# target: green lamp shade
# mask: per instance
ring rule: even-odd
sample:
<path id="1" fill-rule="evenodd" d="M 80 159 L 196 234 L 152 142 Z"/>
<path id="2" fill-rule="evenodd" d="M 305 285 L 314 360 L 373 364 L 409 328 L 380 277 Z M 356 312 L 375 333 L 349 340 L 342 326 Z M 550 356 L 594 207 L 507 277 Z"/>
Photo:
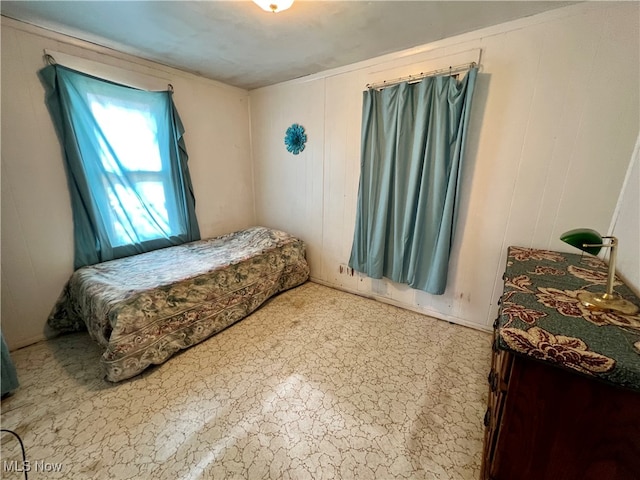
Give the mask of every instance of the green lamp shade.
<path id="1" fill-rule="evenodd" d="M 583 228 L 579 228 L 568 231 L 561 235 L 560 239 L 564 242 L 592 255 L 597 255 L 600 251 L 603 240 L 601 235 L 596 231 L 592 229 Z"/>

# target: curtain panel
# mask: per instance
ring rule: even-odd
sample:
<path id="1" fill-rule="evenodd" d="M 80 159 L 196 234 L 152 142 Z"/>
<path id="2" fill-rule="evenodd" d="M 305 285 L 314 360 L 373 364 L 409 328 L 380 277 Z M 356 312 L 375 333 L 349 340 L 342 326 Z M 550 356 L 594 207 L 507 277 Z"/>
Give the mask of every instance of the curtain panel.
<path id="1" fill-rule="evenodd" d="M 463 160 L 472 99 L 478 68 L 473 68 L 460 80 L 451 76 L 428 77 L 417 83 L 404 83 L 378 90 L 369 89 L 363 93 L 361 153 L 361 167 L 355 229 L 349 266 L 373 278 L 385 278 L 434 294 L 443 294 L 446 287 L 449 259 L 456 219 L 461 164 Z"/>
<path id="2" fill-rule="evenodd" d="M 5 342 L 3 334 L 0 331 L 0 358 L 1 362 L 0 367 L 0 377 L 1 393 L 3 397 L 7 394 L 17 389 L 19 385 L 18 377 L 15 366 L 11 358 L 8 346 Z"/>
<path id="3" fill-rule="evenodd" d="M 63 149 L 74 220 L 74 268 L 79 267 L 200 239 L 200 234 L 195 212 L 195 198 L 187 165 L 188 157 L 183 137 L 184 129 L 174 105 L 171 91 L 149 92 L 110 82 L 57 65 L 50 65 L 38 72 L 46 90 L 46 102 Z"/>

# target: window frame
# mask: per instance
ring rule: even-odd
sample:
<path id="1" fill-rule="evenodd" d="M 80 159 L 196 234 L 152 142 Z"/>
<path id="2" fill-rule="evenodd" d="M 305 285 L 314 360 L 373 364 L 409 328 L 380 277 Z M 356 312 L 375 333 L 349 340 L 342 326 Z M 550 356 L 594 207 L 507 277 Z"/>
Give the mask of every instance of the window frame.
<path id="1" fill-rule="evenodd" d="M 188 156 L 184 142 L 184 129 L 173 101 L 173 87 L 154 92 L 114 82 L 52 62 L 38 73 L 46 89 L 46 101 L 63 149 L 73 212 L 75 253 L 74 269 L 97 263 L 201 239 L 195 211 L 195 199 L 188 167 Z M 118 160 L 116 171 L 110 171 L 101 154 L 104 147 L 90 129 L 100 130 L 98 119 L 90 107 L 92 93 L 115 98 L 114 105 L 121 105 L 129 99 L 135 112 L 135 102 L 142 98 L 143 106 L 148 94 L 156 97 L 149 97 L 149 112 L 140 109 L 143 114 L 154 113 L 159 129 L 153 132 L 159 145 L 161 166 L 160 171 L 125 168 Z M 115 189 L 118 184 L 131 189 L 133 196 L 140 193 L 134 186 L 148 180 L 156 181 L 162 186 L 167 217 L 161 224 L 170 226 L 169 231 L 158 229 L 159 237 L 136 239 L 125 232 L 132 224 L 124 204 L 119 212 L 113 206 L 113 198 L 120 198 Z M 117 233 L 117 219 L 123 211 L 123 216 L 124 236 Z M 97 179 L 102 183 L 93 193 L 92 186 Z M 104 182 L 110 183 L 109 178 L 117 180 L 107 188 L 103 187 Z M 157 211 L 152 201 L 148 205 L 150 211 Z M 118 88 L 123 88 L 122 100 L 118 96 Z M 99 82 L 92 91 L 91 81 Z M 149 217 L 150 226 L 156 221 Z M 114 160 L 117 154 L 111 150 Z"/>

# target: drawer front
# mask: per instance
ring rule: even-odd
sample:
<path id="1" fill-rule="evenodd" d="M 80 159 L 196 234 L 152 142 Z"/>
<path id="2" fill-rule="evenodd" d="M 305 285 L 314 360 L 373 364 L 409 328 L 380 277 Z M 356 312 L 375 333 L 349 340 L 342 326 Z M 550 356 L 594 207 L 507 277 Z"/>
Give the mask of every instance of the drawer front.
<path id="1" fill-rule="evenodd" d="M 489 386 L 488 407 L 484 419 L 485 431 L 483 461 L 481 479 L 490 479 L 489 475 L 493 460 L 506 398 L 513 360 L 513 356 L 509 353 L 497 348 L 497 341 L 496 332 L 494 331 L 493 351 L 491 369 L 487 378 Z"/>

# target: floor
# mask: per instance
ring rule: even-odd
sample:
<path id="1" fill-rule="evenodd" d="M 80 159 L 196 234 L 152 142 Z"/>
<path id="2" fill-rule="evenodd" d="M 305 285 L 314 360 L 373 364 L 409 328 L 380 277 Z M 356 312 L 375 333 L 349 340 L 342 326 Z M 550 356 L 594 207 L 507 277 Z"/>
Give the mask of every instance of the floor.
<path id="1" fill-rule="evenodd" d="M 100 350 L 85 333 L 67 335 L 12 352 L 22 387 L 2 401 L 2 428 L 15 431 L 24 442 L 30 479 L 385 479 L 477 479 L 479 474 L 490 355 L 490 335 L 308 282 L 269 301 L 258 311 L 219 334 L 128 381 L 112 384 L 103 380 L 99 365 Z M 25 478 L 18 471 L 22 460 L 18 442 L 11 434 L 2 433 L 2 478 Z"/>

